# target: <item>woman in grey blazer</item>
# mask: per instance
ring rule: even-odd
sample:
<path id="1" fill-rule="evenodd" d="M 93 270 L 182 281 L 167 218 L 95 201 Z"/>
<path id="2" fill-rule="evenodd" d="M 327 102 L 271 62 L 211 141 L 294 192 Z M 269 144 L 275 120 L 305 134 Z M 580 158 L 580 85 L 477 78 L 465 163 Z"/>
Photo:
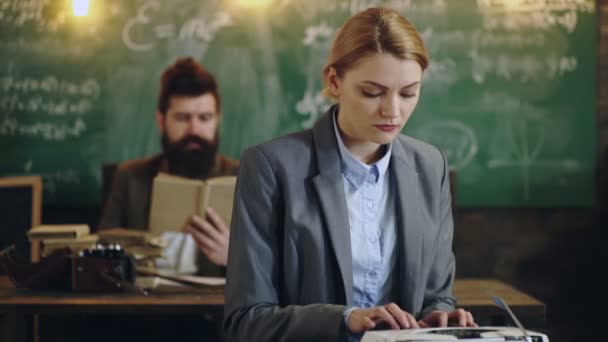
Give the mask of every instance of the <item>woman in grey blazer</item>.
<path id="1" fill-rule="evenodd" d="M 248 149 L 241 158 L 232 222 L 227 278 L 224 329 L 228 341 L 334 341 L 359 338 L 366 330 L 381 327 L 399 329 L 446 325 L 475 326 L 472 316 L 461 309 L 456 309 L 452 292 L 455 264 L 451 246 L 453 233 L 447 161 L 437 148 L 399 133 L 415 108 L 419 97 L 423 70 L 428 66 L 428 57 L 421 38 L 410 22 L 391 9 L 370 8 L 348 19 L 336 37 L 327 65 L 324 69 L 325 93 L 336 102 L 312 129 L 288 135 Z"/>

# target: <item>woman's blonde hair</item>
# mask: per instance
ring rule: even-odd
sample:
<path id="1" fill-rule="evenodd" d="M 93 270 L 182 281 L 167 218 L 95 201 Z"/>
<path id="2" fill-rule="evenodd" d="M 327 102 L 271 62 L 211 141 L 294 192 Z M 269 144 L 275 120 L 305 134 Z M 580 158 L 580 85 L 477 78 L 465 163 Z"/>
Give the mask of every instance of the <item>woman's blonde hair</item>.
<path id="1" fill-rule="evenodd" d="M 323 94 L 335 100 L 329 89 L 327 78 L 330 68 L 334 68 L 339 77 L 358 63 L 363 58 L 376 53 L 388 53 L 400 59 L 416 61 L 424 71 L 429 65 L 428 54 L 421 37 L 411 22 L 406 19 L 393 9 L 379 7 L 381 8 L 369 8 L 349 18 L 342 27 L 335 38 L 328 61 L 323 70 L 323 77 L 325 84 Z"/>

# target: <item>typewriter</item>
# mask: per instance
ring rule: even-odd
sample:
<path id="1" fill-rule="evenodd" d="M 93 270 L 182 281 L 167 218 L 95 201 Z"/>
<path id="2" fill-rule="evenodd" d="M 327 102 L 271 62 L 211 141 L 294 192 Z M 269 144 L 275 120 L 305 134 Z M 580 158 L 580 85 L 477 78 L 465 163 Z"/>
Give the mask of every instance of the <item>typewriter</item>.
<path id="1" fill-rule="evenodd" d="M 430 328 L 402 330 L 389 330 L 367 331 L 360 342 L 433 342 L 461 340 L 467 342 L 471 342 L 475 341 L 482 342 L 515 341 L 540 342 L 549 342 L 548 337 L 541 333 L 525 330 L 520 322 L 506 303 L 500 297 L 492 296 L 494 303 L 499 307 L 507 312 L 517 327 L 476 327 L 478 328 L 464 327 Z"/>
<path id="2" fill-rule="evenodd" d="M 471 342 L 475 341 L 484 342 L 512 341 L 545 342 L 550 342 L 546 335 L 537 332 L 525 330 L 525 335 L 520 329 L 512 327 L 484 327 L 476 328 L 455 327 L 443 328 L 413 329 L 405 330 L 387 330 L 367 331 L 360 342 L 416 342 L 451 341 L 458 340 L 466 342 Z"/>

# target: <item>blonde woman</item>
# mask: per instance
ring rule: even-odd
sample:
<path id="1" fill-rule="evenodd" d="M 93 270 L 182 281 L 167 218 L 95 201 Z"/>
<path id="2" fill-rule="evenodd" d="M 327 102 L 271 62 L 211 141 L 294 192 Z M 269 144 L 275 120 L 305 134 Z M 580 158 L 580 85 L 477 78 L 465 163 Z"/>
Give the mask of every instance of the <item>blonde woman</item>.
<path id="1" fill-rule="evenodd" d="M 367 330 L 376 328 L 401 329 L 445 325 L 475 326 L 471 314 L 455 307 L 455 300 L 451 294 L 456 262 L 451 248 L 453 232 L 447 161 L 437 148 L 399 133 L 414 110 L 419 99 L 423 72 L 429 64 L 427 53 L 420 36 L 411 23 L 394 10 L 383 8 L 370 8 L 348 19 L 337 35 L 327 64 L 323 71 L 326 86 L 325 93 L 336 102 L 318 121 L 312 129 L 285 136 L 248 149 L 242 156 L 235 201 L 228 264 L 224 329 L 229 341 L 311 341 L 356 339 Z"/>

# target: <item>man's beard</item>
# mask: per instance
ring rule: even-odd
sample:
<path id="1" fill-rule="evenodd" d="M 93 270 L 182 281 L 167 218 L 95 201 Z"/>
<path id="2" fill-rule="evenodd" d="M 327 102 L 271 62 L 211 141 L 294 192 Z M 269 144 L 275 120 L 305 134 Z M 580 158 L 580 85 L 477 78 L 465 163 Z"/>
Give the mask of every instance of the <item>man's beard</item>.
<path id="1" fill-rule="evenodd" d="M 169 174 L 192 178 L 203 179 L 208 177 L 210 172 L 213 167 L 217 151 L 218 143 L 218 133 L 213 141 L 209 141 L 198 136 L 194 135 L 188 135 L 176 142 L 170 143 L 167 135 L 165 132 L 161 138 L 164 153 L 168 162 Z M 186 148 L 189 143 L 196 143 L 199 147 L 191 149 Z"/>

